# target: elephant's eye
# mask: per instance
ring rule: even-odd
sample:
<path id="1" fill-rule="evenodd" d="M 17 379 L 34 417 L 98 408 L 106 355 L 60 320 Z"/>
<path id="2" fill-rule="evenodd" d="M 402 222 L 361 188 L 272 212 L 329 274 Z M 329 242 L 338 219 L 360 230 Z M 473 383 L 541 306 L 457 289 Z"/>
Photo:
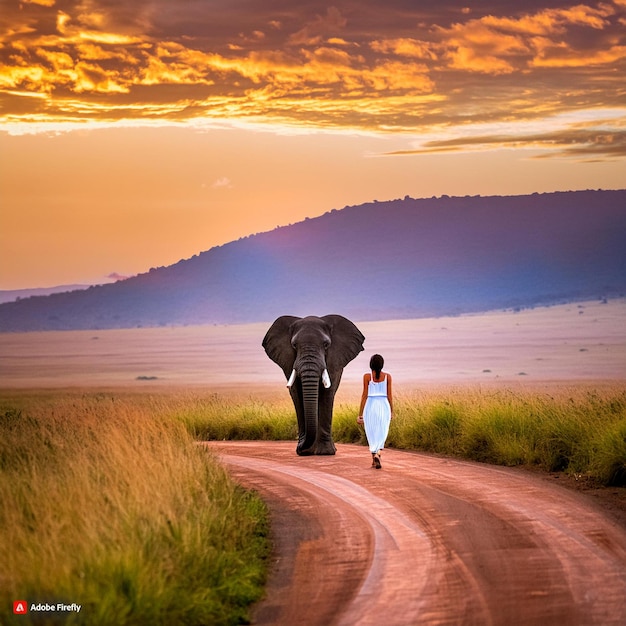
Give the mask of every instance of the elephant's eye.
<path id="1" fill-rule="evenodd" d="M 324 350 L 327 350 L 328 349 L 330 345 L 330 341 L 324 341 Z"/>

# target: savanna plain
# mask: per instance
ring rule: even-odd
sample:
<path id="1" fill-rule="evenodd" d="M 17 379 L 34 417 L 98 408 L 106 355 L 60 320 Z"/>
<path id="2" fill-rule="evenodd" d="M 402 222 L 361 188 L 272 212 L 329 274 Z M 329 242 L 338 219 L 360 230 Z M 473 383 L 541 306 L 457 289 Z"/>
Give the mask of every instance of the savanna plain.
<path id="1" fill-rule="evenodd" d="M 271 321 L 254 325 L 10 334 L 0 334 L 0 548 L 5 560 L 0 574 L 1 622 L 91 624 L 245 624 L 252 604 L 262 596 L 271 549 L 268 511 L 260 497 L 239 487 L 200 440 L 295 440 L 295 416 L 282 373 L 264 354 L 260 343 Z M 347 366 L 336 400 L 333 426 L 335 441 L 365 444 L 363 430 L 356 424 L 361 378 L 374 351 L 384 355 L 387 370 L 394 375 L 395 411 L 387 445 L 533 470 L 612 495 L 615 503 L 624 503 L 626 476 L 626 303 L 624 299 L 446 318 L 356 323 L 366 337 L 364 352 Z M 12 602 L 20 598 L 31 604 L 80 604 L 81 612 L 11 615 Z"/>

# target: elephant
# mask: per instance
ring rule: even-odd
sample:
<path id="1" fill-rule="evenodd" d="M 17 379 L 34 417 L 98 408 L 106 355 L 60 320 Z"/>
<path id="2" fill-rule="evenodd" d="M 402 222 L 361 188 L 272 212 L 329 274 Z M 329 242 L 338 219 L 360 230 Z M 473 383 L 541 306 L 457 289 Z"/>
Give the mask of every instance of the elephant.
<path id="1" fill-rule="evenodd" d="M 340 315 L 333 314 L 321 317 L 309 316 L 304 318 L 285 315 L 276 319 L 265 335 L 262 345 L 270 359 L 279 365 L 288 380 L 287 384 L 296 412 L 298 427 L 298 439 L 296 453 L 301 456 L 314 455 L 334 455 L 336 451 L 331 432 L 334 397 L 340 383 L 344 367 L 362 351 L 365 338 L 353 322 Z"/>

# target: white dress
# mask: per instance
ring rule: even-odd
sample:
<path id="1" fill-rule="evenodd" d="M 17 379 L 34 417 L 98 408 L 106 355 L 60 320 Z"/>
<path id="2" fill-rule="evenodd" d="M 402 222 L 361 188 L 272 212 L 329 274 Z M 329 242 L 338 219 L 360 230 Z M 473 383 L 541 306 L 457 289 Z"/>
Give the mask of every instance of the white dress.
<path id="1" fill-rule="evenodd" d="M 391 415 L 391 409 L 387 395 L 387 374 L 381 382 L 374 382 L 372 376 L 368 384 L 368 394 L 363 413 L 364 426 L 369 446 L 370 452 L 376 453 L 383 449 L 389 430 Z"/>

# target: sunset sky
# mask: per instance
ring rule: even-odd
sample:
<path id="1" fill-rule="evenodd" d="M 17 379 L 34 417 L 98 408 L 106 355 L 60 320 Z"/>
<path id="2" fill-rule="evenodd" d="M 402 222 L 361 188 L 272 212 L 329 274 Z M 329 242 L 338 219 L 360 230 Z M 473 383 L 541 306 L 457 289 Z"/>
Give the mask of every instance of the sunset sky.
<path id="1" fill-rule="evenodd" d="M 106 281 L 166 265 L 237 238 L 363 202 L 413 196 L 517 194 L 548 191 L 626 187 L 626 0 L 574 3 L 546 0 L 477 2 L 394 0 L 377 1 L 209 0 L 0 0 L 0 290 Z"/>

